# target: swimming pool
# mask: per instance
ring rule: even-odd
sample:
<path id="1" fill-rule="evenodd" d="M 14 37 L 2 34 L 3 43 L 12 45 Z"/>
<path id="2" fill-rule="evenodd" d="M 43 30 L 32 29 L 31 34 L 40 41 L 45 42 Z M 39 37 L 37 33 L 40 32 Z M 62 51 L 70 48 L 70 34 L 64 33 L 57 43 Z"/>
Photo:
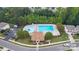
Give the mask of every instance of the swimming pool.
<path id="1" fill-rule="evenodd" d="M 50 32 L 54 30 L 54 27 L 49 25 L 50 26 L 38 26 L 38 32 Z"/>
<path id="2" fill-rule="evenodd" d="M 40 32 L 51 32 L 55 30 L 54 26 L 53 25 L 43 24 L 39 24 L 37 25 L 31 25 L 25 26 L 23 30 L 27 31 L 31 33 L 35 31 Z M 37 29 L 36 30 L 36 28 L 37 28 Z"/>
<path id="3" fill-rule="evenodd" d="M 23 29 L 25 31 L 29 31 L 27 32 L 31 33 L 35 31 L 40 32 L 45 32 L 43 33 L 50 32 L 55 36 L 61 35 L 60 34 L 60 33 L 56 27 L 56 25 L 52 24 L 34 24 L 30 25 L 26 25 Z"/>

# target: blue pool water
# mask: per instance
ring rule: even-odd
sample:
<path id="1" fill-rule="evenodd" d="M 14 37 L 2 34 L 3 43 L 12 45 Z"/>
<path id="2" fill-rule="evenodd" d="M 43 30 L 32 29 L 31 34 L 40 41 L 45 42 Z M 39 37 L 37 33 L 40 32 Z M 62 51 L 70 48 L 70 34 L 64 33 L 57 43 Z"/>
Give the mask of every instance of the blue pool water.
<path id="1" fill-rule="evenodd" d="M 46 24 L 42 25 L 37 25 L 37 31 L 40 32 L 50 32 L 55 30 L 54 26 L 50 25 L 44 25 Z M 30 32 L 31 33 L 35 31 L 35 25 L 29 25 L 31 26 L 26 26 L 25 25 L 24 30 Z"/>
<path id="2" fill-rule="evenodd" d="M 54 30 L 53 26 L 38 26 L 38 32 L 49 32 Z"/>

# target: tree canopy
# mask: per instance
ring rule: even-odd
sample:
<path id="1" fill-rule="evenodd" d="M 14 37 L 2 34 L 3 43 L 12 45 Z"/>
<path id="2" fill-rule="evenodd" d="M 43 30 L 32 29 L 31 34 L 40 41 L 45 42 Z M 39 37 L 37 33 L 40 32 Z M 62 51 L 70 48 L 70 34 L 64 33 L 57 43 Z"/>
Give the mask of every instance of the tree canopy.
<path id="1" fill-rule="evenodd" d="M 78 21 L 79 17 L 79 8 L 77 7 L 70 7 L 66 8 L 62 7 L 56 7 L 56 10 L 54 6 L 54 8 L 50 7 L 45 8 L 39 7 L 3 7 L 5 8 L 1 7 L 0 10 L 0 22 L 5 22 L 20 25 L 18 26 L 23 26 L 27 24 L 37 23 L 41 24 L 45 23 L 50 24 L 66 24 L 75 25 L 79 25 L 79 19 Z"/>

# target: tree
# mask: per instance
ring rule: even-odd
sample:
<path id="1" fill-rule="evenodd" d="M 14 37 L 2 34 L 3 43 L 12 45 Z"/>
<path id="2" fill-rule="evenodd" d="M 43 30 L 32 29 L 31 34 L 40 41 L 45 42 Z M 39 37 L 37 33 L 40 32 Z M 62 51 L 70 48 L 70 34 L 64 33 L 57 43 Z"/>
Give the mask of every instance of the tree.
<path id="1" fill-rule="evenodd" d="M 60 24 L 64 23 L 64 20 L 66 20 L 67 10 L 67 8 L 63 8 L 59 7 L 58 9 L 57 7 L 56 16 L 55 14 L 56 19 L 56 23 L 59 24 L 60 22 Z"/>
<path id="2" fill-rule="evenodd" d="M 27 8 L 23 8 L 24 15 L 28 15 L 33 13 L 32 12 L 30 8 L 26 7 Z"/>
<path id="3" fill-rule="evenodd" d="M 47 32 L 45 35 L 45 40 L 50 40 L 54 37 L 53 36 L 51 32 Z"/>
<path id="4" fill-rule="evenodd" d="M 79 16 L 79 8 L 75 7 L 77 8 L 72 7 L 71 8 L 67 8 L 67 10 L 65 18 L 63 22 L 65 24 L 76 25 L 76 21 L 78 21 L 77 16 Z"/>
<path id="5" fill-rule="evenodd" d="M 57 26 L 56 24 L 57 28 L 61 34 L 64 32 L 64 28 L 63 24 L 57 24 Z"/>
<path id="6" fill-rule="evenodd" d="M 56 8 L 56 11 L 55 12 L 51 10 L 54 10 L 52 9 L 49 7 L 48 7 L 44 9 L 40 7 L 36 7 L 30 8 L 32 7 L 28 8 L 30 7 L 9 7 L 11 8 L 7 7 L 2 8 L 4 7 L 0 8 L 0 22 L 5 22 L 13 24 L 18 24 L 16 25 L 20 24 L 18 25 L 23 26 L 27 24 L 38 23 L 43 23 L 41 24 L 45 23 L 48 24 L 46 23 L 54 24 L 52 23 L 57 24 L 64 24 L 75 25 L 79 25 L 79 7 L 67 7 L 69 8 L 60 7 Z"/>
<path id="7" fill-rule="evenodd" d="M 26 25 L 27 21 L 26 17 L 25 19 L 26 15 L 25 17 L 21 16 L 17 18 L 19 19 L 17 21 L 19 26 L 23 26 Z"/>
<path id="8" fill-rule="evenodd" d="M 47 17 L 43 16 L 39 16 L 38 23 L 44 24 L 45 22 L 46 24 L 47 19 L 48 21 Z"/>
<path id="9" fill-rule="evenodd" d="M 28 24 L 30 24 L 34 23 L 35 19 L 34 20 L 34 15 L 30 14 L 32 15 L 27 15 L 27 20 Z"/>
<path id="10" fill-rule="evenodd" d="M 18 30 L 17 33 L 17 39 L 30 39 L 30 36 L 28 32 L 26 31 L 24 31 L 21 29 L 22 30 Z"/>
<path id="11" fill-rule="evenodd" d="M 49 8 L 44 9 L 40 8 L 40 9 L 37 10 L 37 8 L 34 12 L 34 14 L 41 16 L 45 16 L 47 17 L 54 16 L 55 15 L 53 11 L 48 9 Z"/>

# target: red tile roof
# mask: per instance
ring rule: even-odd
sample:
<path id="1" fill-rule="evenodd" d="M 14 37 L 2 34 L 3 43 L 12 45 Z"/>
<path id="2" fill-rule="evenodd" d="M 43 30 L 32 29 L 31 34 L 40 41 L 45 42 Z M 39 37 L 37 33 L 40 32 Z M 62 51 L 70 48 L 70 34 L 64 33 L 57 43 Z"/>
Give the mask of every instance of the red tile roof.
<path id="1" fill-rule="evenodd" d="M 33 32 L 32 35 L 31 40 L 34 41 L 44 41 L 44 36 L 42 32 Z"/>

